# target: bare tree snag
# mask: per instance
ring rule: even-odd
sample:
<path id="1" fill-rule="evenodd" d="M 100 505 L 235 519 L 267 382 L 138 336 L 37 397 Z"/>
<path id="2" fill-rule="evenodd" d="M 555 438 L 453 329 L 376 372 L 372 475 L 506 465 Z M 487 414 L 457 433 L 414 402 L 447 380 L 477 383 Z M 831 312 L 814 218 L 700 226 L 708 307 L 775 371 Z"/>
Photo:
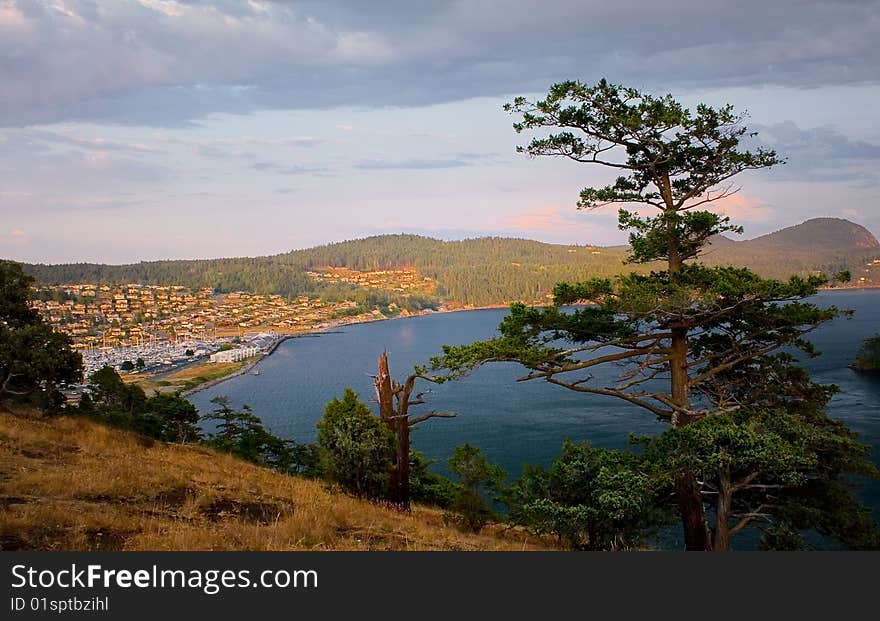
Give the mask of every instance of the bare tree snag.
<path id="1" fill-rule="evenodd" d="M 410 418 L 408 410 L 411 405 L 425 404 L 422 392 L 412 396 L 416 380 L 420 378 L 432 381 L 429 377 L 417 374 L 410 374 L 402 384 L 392 379 L 389 370 L 387 352 L 383 352 L 378 361 L 378 373 L 374 378 L 374 384 L 379 405 L 380 418 L 396 437 L 396 452 L 392 468 L 390 484 L 390 500 L 404 508 L 408 508 L 410 503 L 409 475 L 410 471 L 410 428 L 431 418 L 454 418 L 456 413 L 449 413 L 432 411 L 421 416 Z"/>

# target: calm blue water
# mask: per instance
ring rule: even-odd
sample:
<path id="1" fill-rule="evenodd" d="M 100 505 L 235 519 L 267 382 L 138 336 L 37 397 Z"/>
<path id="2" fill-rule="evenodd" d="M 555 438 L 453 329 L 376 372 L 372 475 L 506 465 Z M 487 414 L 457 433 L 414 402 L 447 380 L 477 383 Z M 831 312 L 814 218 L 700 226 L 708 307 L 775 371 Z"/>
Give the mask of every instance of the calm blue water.
<path id="1" fill-rule="evenodd" d="M 338 332 L 288 340 L 257 366 L 262 374 L 238 376 L 189 398 L 203 413 L 211 410 L 210 398 L 227 395 L 236 407 L 248 403 L 269 429 L 280 436 L 313 442 L 325 403 L 351 386 L 366 401 L 373 398 L 372 378 L 380 352 L 387 349 L 392 373 L 400 379 L 441 351 L 442 344 L 463 344 L 492 337 L 506 310 L 483 310 L 416 317 L 349 326 Z M 611 448 L 626 448 L 628 433 L 657 434 L 666 427 L 641 409 L 612 398 L 577 393 L 539 381 L 515 382 L 525 371 L 513 362 L 486 365 L 464 380 L 436 386 L 425 382 L 423 387 L 432 389 L 423 408 L 458 412 L 456 419 L 433 419 L 413 428 L 412 446 L 430 458 L 444 462 L 455 447 L 466 442 L 481 448 L 489 460 L 502 466 L 511 476 L 518 476 L 524 463 L 547 465 L 558 455 L 564 438 Z M 859 375 L 847 368 L 865 338 L 880 331 L 880 291 L 836 291 L 818 295 L 817 303 L 855 310 L 853 319 L 840 319 L 817 330 L 811 337 L 823 355 L 805 364 L 817 382 L 838 384 L 843 390 L 831 403 L 830 415 L 843 420 L 873 448 L 875 462 L 880 456 L 880 381 Z M 880 515 L 880 484 L 871 483 L 862 494 Z M 594 370 L 597 381 L 611 378 L 620 372 L 612 368 Z"/>

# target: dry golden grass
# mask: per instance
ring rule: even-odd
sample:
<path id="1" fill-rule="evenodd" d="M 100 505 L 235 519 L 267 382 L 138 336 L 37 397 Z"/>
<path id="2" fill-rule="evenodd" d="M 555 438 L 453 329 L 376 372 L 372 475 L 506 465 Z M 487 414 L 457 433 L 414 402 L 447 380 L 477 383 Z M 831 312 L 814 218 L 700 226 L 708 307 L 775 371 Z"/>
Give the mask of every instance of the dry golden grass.
<path id="1" fill-rule="evenodd" d="M 535 549 L 549 545 L 516 530 L 488 527 L 479 535 L 465 534 L 444 525 L 441 512 L 419 506 L 405 513 L 328 491 L 320 482 L 285 476 L 197 446 L 170 445 L 106 427 L 84 419 L 67 417 L 47 419 L 30 410 L 13 413 L 0 412 L 0 550 L 315 550 L 506 550 Z"/>

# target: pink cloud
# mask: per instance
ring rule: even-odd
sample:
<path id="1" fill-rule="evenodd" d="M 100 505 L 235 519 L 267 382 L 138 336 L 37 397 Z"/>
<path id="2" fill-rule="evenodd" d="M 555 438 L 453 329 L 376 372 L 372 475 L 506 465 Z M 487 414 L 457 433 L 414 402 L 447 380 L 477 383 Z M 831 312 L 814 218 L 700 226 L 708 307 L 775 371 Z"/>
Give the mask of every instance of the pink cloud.
<path id="1" fill-rule="evenodd" d="M 571 222 L 562 215 L 560 207 L 555 205 L 549 205 L 536 208 L 533 208 L 519 214 L 508 216 L 504 222 L 506 228 L 525 232 L 559 230 L 564 227 L 571 226 Z"/>
<path id="2" fill-rule="evenodd" d="M 14 228 L 5 234 L 0 234 L 0 247 L 5 246 L 22 246 L 26 245 L 31 241 L 26 231 L 20 228 Z"/>
<path id="3" fill-rule="evenodd" d="M 623 241 L 616 226 L 606 226 L 607 216 L 585 211 L 579 211 L 573 207 L 562 207 L 558 205 L 545 205 L 508 216 L 502 222 L 503 228 L 515 235 L 562 243 L 595 244 L 600 245 L 617 244 Z"/>
<path id="4" fill-rule="evenodd" d="M 773 214 L 773 210 L 761 199 L 749 197 L 741 193 L 735 193 L 709 204 L 707 210 L 717 211 L 717 212 L 730 217 L 733 222 L 767 222 Z"/>

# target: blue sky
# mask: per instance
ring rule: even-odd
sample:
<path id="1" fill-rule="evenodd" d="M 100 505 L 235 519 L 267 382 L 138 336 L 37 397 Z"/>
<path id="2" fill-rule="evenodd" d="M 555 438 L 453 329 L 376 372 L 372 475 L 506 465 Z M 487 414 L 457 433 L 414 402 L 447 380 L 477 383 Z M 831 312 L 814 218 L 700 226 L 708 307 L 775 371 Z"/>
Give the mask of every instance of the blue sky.
<path id="1" fill-rule="evenodd" d="M 607 171 L 554 159 L 529 159 L 514 152 L 529 137 L 516 135 L 501 105 L 518 94 L 537 98 L 554 82 L 570 78 L 592 83 L 602 77 L 659 94 L 670 92 L 686 103 L 732 104 L 749 112 L 762 141 L 788 158 L 786 166 L 741 176 L 742 191 L 723 207 L 754 236 L 818 216 L 846 217 L 880 234 L 880 124 L 880 5 L 876 2 L 742 2 L 733 9 L 721 2 L 673 0 L 648 9 L 640 2 L 326 2 L 107 0 L 0 0 L 0 171 L 0 257 L 37 262 L 97 261 L 117 263 L 150 259 L 259 255 L 380 233 L 414 232 L 446 239 L 500 234 L 566 243 L 620 244 L 614 211 L 580 212 L 573 207 L 581 187 L 609 181 Z"/>

